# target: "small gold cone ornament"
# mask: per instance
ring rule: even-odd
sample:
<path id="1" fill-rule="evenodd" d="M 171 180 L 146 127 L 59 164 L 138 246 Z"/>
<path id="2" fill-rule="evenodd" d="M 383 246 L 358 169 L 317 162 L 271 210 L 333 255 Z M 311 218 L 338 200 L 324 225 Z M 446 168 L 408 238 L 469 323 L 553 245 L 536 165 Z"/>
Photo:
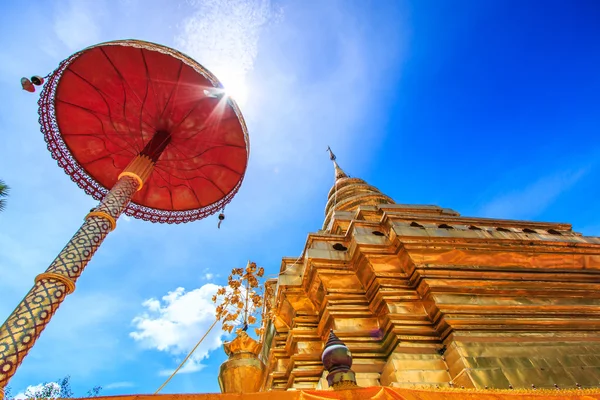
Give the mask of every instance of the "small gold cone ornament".
<path id="1" fill-rule="evenodd" d="M 230 342 L 224 342 L 224 348 L 226 353 L 230 358 L 221 365 L 219 375 L 219 383 L 222 393 L 253 393 L 259 391 L 262 384 L 265 366 L 258 356 L 261 350 L 262 344 L 254 340 L 245 331 L 241 331 L 235 339 Z"/>

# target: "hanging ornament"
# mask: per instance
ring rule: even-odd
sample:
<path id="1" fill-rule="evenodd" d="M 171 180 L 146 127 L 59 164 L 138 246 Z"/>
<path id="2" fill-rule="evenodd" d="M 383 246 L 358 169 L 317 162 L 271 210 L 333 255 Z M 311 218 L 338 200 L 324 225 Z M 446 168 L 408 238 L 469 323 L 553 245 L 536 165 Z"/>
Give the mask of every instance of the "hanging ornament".
<path id="1" fill-rule="evenodd" d="M 225 218 L 225 216 L 223 212 L 221 212 L 218 217 L 219 220 L 218 224 L 218 228 L 219 230 L 222 222 Z"/>
<path id="2" fill-rule="evenodd" d="M 35 92 L 35 87 L 31 81 L 27 78 L 23 77 L 21 80 L 22 89 L 29 92 Z"/>
<path id="3" fill-rule="evenodd" d="M 44 78 L 39 76 L 32 76 L 30 80 L 31 82 L 32 83 L 37 86 L 41 86 L 44 82 Z"/>

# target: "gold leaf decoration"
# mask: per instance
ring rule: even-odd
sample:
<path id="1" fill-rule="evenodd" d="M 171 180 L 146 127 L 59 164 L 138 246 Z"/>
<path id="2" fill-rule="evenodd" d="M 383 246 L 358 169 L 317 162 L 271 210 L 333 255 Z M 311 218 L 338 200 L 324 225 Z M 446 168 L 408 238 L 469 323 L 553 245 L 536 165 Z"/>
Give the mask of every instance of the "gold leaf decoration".
<path id="1" fill-rule="evenodd" d="M 236 328 L 236 333 L 244 332 L 252 325 L 259 324 L 254 329 L 255 334 L 260 337 L 264 332 L 264 322 L 271 318 L 270 301 L 274 289 L 269 285 L 261 284 L 260 278 L 264 276 L 264 267 L 257 267 L 256 263 L 249 261 L 245 268 L 233 268 L 228 278 L 227 287 L 220 287 L 212 298 L 216 306 L 216 318 L 222 321 L 222 330 L 230 333 Z"/>

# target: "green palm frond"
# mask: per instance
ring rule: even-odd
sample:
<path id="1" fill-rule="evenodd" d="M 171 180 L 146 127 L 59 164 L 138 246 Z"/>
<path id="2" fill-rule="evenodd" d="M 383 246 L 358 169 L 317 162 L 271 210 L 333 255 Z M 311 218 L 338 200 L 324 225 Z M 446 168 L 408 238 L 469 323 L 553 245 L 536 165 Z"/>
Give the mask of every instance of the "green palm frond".
<path id="1" fill-rule="evenodd" d="M 9 192 L 10 188 L 9 187 L 4 181 L 0 180 L 0 211 L 4 210 L 6 206 L 6 202 L 5 198 L 8 197 Z"/>

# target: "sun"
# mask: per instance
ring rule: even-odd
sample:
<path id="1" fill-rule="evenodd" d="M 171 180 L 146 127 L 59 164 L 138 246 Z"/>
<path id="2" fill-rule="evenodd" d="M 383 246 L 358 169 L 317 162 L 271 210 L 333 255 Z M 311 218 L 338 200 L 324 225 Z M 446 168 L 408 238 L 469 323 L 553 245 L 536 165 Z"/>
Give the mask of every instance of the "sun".
<path id="1" fill-rule="evenodd" d="M 234 100 L 240 106 L 245 105 L 247 100 L 249 91 L 245 81 L 245 77 L 242 74 L 228 73 L 225 71 L 220 74 L 221 81 L 225 90 L 226 95 Z"/>
<path id="2" fill-rule="evenodd" d="M 226 97 L 232 99 L 240 106 L 242 106 L 246 104 L 248 98 L 249 92 L 245 77 L 245 73 L 238 71 L 227 69 L 216 69 L 216 75 L 221 83 L 223 88 L 208 88 L 204 90 L 205 96 L 222 98 Z"/>

